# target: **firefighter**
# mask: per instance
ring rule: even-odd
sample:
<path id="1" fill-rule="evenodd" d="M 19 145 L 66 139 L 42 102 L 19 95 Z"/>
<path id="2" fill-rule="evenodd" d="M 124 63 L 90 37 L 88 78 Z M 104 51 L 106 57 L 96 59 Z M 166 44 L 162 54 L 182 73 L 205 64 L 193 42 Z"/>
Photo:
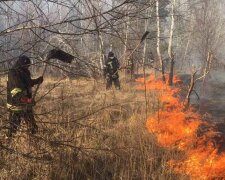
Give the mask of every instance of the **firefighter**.
<path id="1" fill-rule="evenodd" d="M 108 58 L 105 63 L 104 76 L 105 74 L 106 82 L 106 88 L 107 90 L 111 88 L 112 87 L 112 83 L 114 83 L 115 87 L 115 88 L 119 90 L 120 88 L 120 84 L 118 71 L 120 67 L 120 65 L 118 59 L 115 57 L 113 52 L 109 52 L 108 57 Z"/>
<path id="2" fill-rule="evenodd" d="M 35 120 L 32 107 L 35 105 L 34 101 L 32 98 L 32 87 L 37 84 L 41 84 L 43 82 L 43 78 L 42 76 L 36 79 L 31 79 L 31 75 L 29 69 L 28 69 L 31 63 L 30 59 L 27 56 L 23 55 L 19 57 L 19 58 L 16 62 L 11 70 L 10 69 L 8 73 L 7 92 L 7 108 L 9 112 L 9 127 L 7 135 L 7 137 L 12 137 L 13 134 L 15 134 L 23 118 L 28 126 L 28 129 L 31 134 L 33 134 L 37 133 L 38 129 Z"/>

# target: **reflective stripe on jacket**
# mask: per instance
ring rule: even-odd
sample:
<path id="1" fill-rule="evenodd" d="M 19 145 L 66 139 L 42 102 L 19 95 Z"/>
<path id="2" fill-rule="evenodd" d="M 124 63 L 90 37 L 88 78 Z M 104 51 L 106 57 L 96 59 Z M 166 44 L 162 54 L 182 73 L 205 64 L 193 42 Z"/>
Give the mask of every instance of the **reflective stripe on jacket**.
<path id="1" fill-rule="evenodd" d="M 30 104 L 18 105 L 14 105 L 7 103 L 6 105 L 8 110 L 15 112 L 25 112 L 31 109 L 32 109 L 33 105 L 34 104 Z"/>
<path id="2" fill-rule="evenodd" d="M 15 112 L 20 112 L 25 110 L 26 108 L 23 106 L 18 106 L 12 105 L 8 103 L 5 105 L 7 105 L 7 109 Z"/>

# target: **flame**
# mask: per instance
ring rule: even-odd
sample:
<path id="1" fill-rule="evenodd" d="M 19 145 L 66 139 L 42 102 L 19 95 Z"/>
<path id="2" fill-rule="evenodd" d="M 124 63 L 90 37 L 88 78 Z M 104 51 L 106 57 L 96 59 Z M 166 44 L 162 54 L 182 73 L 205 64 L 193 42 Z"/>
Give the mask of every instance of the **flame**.
<path id="1" fill-rule="evenodd" d="M 214 138 L 216 134 L 215 130 L 212 128 L 205 132 L 203 132 L 201 136 L 197 135 L 200 127 L 204 125 L 210 127 L 210 124 L 202 120 L 202 117 L 198 113 L 194 112 L 191 108 L 187 109 L 180 99 L 177 94 L 180 92 L 180 88 L 172 88 L 165 83 L 159 80 L 156 80 L 154 76 L 150 76 L 143 86 L 144 80 L 143 78 L 137 80 L 140 84 L 137 88 L 141 90 L 145 89 L 150 90 L 156 90 L 159 94 L 159 100 L 162 106 L 158 112 L 147 119 L 146 126 L 150 133 L 155 133 L 158 143 L 163 147 L 177 149 L 185 153 L 185 158 L 181 160 L 172 160 L 168 162 L 169 167 L 175 169 L 173 170 L 177 173 L 189 175 L 193 179 L 225 179 L 225 153 L 219 153 L 218 149 L 219 145 L 215 145 Z M 181 83 L 180 79 L 175 78 L 174 82 L 177 84 Z"/>

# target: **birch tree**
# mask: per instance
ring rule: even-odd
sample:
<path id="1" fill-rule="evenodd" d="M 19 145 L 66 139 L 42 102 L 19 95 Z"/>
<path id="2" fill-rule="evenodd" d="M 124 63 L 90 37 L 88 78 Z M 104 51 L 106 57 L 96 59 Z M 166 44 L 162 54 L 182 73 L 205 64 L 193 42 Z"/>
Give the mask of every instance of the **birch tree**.
<path id="1" fill-rule="evenodd" d="M 172 0 L 171 5 L 171 21 L 170 32 L 169 41 L 168 50 L 168 54 L 170 61 L 170 67 L 169 80 L 168 82 L 171 87 L 173 85 L 173 81 L 174 65 L 174 53 L 172 47 L 173 38 L 174 28 L 175 23 L 174 18 L 174 8 L 176 1 L 177 0 Z"/>
<path id="2" fill-rule="evenodd" d="M 159 0 L 156 0 L 156 15 L 157 31 L 157 48 L 156 46 L 157 51 L 157 55 L 161 68 L 162 79 L 165 83 L 166 79 L 165 76 L 165 72 L 164 63 L 162 58 L 160 44 L 161 46 L 161 36 L 160 38 L 161 34 L 160 22 L 159 7 Z"/>

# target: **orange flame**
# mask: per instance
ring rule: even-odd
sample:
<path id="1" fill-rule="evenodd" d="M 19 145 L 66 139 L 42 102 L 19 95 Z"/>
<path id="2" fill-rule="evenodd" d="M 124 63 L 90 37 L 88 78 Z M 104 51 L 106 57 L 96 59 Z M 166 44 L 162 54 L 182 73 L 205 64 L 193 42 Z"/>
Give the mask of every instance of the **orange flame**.
<path id="1" fill-rule="evenodd" d="M 148 118 L 146 124 L 147 128 L 150 132 L 155 134 L 158 142 L 161 146 L 169 148 L 175 148 L 181 151 L 185 152 L 185 159 L 179 160 L 172 160 L 168 163 L 170 167 L 174 169 L 178 173 L 183 173 L 190 176 L 193 179 L 225 179 L 225 153 L 218 153 L 218 147 L 215 146 L 214 139 L 216 133 L 212 128 L 200 136 L 197 136 L 197 132 L 202 125 L 206 125 L 209 126 L 209 124 L 203 121 L 200 115 L 191 109 L 185 109 L 184 105 L 176 94 L 181 90 L 178 88 L 171 88 L 165 83 L 161 81 L 155 80 L 154 76 L 150 76 L 143 87 L 144 79 L 139 79 L 136 81 L 142 84 L 138 86 L 138 89 L 156 90 L 159 91 L 159 100 L 162 104 L 162 108 L 154 115 Z M 175 79 L 174 83 L 180 83 L 180 79 Z"/>

